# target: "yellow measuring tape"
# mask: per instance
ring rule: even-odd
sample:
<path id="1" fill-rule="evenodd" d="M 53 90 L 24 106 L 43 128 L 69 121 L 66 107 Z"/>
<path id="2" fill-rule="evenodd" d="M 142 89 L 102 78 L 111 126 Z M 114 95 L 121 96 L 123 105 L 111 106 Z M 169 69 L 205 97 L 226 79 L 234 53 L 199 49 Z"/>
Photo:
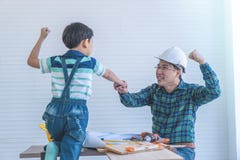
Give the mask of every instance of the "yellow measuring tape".
<path id="1" fill-rule="evenodd" d="M 39 126 L 42 130 L 46 132 L 46 135 L 49 142 L 51 142 L 52 141 L 51 136 L 46 128 L 46 127 L 45 123 L 41 123 Z"/>

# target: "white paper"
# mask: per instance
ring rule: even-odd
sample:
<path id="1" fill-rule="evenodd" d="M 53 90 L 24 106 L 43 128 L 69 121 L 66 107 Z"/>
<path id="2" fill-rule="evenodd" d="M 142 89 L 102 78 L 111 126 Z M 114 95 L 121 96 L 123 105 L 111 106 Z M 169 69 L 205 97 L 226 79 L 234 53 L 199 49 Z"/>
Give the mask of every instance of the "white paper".
<path id="1" fill-rule="evenodd" d="M 90 148 L 101 148 L 105 147 L 105 143 L 101 140 L 102 139 L 97 136 L 101 133 L 97 132 L 99 133 L 95 132 L 91 132 L 87 131 L 85 140 L 83 146 L 83 147 Z"/>
<path id="2" fill-rule="evenodd" d="M 84 141 L 83 147 L 90 148 L 101 148 L 105 147 L 106 144 L 105 143 L 103 140 L 121 140 L 129 140 L 133 137 L 135 136 L 139 136 L 139 134 L 131 134 L 133 133 L 127 134 L 117 134 L 110 132 L 99 132 L 91 131 L 87 131 L 86 136 L 85 143 Z"/>

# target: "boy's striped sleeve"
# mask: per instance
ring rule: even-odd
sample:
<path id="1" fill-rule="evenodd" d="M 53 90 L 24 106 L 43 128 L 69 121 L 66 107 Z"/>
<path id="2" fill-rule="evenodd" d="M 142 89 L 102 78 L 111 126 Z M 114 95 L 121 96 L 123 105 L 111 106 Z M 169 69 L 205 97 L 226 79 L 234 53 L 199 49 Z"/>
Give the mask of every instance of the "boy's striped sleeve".
<path id="1" fill-rule="evenodd" d="M 96 75 L 101 76 L 105 75 L 104 74 L 106 69 L 105 68 L 100 62 L 95 59 L 94 58 L 95 62 L 95 65 L 93 69 L 93 71 Z"/>
<path id="2" fill-rule="evenodd" d="M 40 68 L 42 73 L 50 73 L 51 71 L 51 58 L 49 57 L 50 58 L 41 59 L 39 60 Z"/>

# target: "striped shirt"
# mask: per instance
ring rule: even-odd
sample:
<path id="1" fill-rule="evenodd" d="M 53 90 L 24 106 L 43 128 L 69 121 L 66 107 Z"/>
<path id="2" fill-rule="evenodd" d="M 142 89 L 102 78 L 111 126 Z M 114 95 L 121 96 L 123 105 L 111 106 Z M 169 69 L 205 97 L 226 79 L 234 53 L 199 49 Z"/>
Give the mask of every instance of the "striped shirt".
<path id="1" fill-rule="evenodd" d="M 161 137 L 170 138 L 170 143 L 190 142 L 194 142 L 195 140 L 194 126 L 196 118 L 196 114 L 198 107 L 211 101 L 216 98 L 220 96 L 220 90 L 219 81 L 215 73 L 208 64 L 201 64 L 200 67 L 205 82 L 205 86 L 194 84 L 190 84 L 186 83 L 182 80 L 176 89 L 172 93 L 167 93 L 164 88 L 155 83 L 137 93 L 127 93 L 120 95 L 121 102 L 128 107 L 139 107 L 147 105 L 151 107 L 152 119 L 152 133 L 158 133 Z"/>
<path id="2" fill-rule="evenodd" d="M 69 76 L 70 74 L 72 69 L 77 59 L 77 58 L 81 58 L 80 64 L 79 65 L 75 73 L 70 85 L 70 98 L 73 99 L 79 99 L 88 100 L 90 97 L 92 93 L 92 75 L 95 74 L 99 76 L 103 76 L 105 69 L 103 65 L 93 57 L 86 56 L 80 52 L 78 51 L 73 50 L 69 50 L 66 54 L 62 55 L 66 58 L 66 63 L 68 74 Z M 54 98 L 60 98 L 65 85 L 65 81 L 63 71 L 61 60 L 61 56 L 55 56 L 44 59 L 40 59 L 40 68 L 42 73 L 51 73 L 52 87 L 52 94 Z"/>

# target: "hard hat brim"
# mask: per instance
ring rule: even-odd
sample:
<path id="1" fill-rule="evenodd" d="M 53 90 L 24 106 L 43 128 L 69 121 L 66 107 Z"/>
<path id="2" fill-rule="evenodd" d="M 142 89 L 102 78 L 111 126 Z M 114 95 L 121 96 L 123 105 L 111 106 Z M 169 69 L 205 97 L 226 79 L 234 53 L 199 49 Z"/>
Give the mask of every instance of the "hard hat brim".
<path id="1" fill-rule="evenodd" d="M 176 64 L 174 64 L 159 57 L 154 56 L 154 58 L 156 58 L 160 60 L 164 61 L 174 66 L 174 67 L 179 69 L 182 70 L 183 73 L 185 73 L 185 68 L 183 66 Z"/>

